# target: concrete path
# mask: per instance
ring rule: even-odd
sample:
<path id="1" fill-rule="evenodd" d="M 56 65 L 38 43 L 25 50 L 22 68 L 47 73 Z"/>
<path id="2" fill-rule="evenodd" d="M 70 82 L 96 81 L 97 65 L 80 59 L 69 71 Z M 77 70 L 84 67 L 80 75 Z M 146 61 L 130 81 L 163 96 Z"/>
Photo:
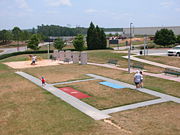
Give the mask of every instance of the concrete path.
<path id="1" fill-rule="evenodd" d="M 96 75 L 92 74 L 87 74 L 88 76 L 93 77 L 97 79 L 103 80 L 119 85 L 132 89 L 138 90 L 138 91 L 149 94 L 154 96 L 159 97 L 166 100 L 173 101 L 177 103 L 180 103 L 180 98 L 179 98 L 165 94 L 151 90 L 144 88 L 138 88 L 138 89 L 133 85 L 126 83 L 115 80 L 109 78 Z"/>
<path id="2" fill-rule="evenodd" d="M 93 79 L 89 79 L 79 80 L 66 82 L 63 82 L 50 84 L 48 85 L 56 85 L 67 84 L 79 82 L 83 82 L 87 81 L 96 80 L 94 77 Z"/>
<path id="3" fill-rule="evenodd" d="M 151 61 L 138 58 L 131 55 L 131 60 L 137 61 L 148 64 L 155 66 L 157 66 L 163 68 L 171 68 L 175 69 L 180 70 L 180 68 L 176 67 L 163 64 L 157 63 L 158 62 L 153 62 Z M 128 56 L 121 56 L 124 58 L 128 59 Z"/>
<path id="4" fill-rule="evenodd" d="M 108 109 L 101 111 L 104 112 L 105 114 L 109 114 L 123 111 L 127 110 L 134 109 L 141 107 L 152 105 L 161 103 L 166 102 L 169 100 L 161 99 L 154 99 L 156 100 L 152 100 L 138 103 L 124 106 L 120 107 L 112 108 L 113 109 Z"/>
<path id="5" fill-rule="evenodd" d="M 38 86 L 48 91 L 54 95 L 58 97 L 74 107 L 82 112 L 96 120 L 99 120 L 108 118 L 112 117 L 108 115 L 108 114 L 126 110 L 133 109 L 150 105 L 161 103 L 169 101 L 173 101 L 177 103 L 180 103 L 180 98 L 175 97 L 150 90 L 149 89 L 141 88 L 136 89 L 134 85 L 132 85 L 122 82 L 108 78 L 92 74 L 86 74 L 89 76 L 95 78 L 93 79 L 87 79 L 83 81 L 85 81 L 98 79 L 110 82 L 116 84 L 124 86 L 128 88 L 129 88 L 143 92 L 157 97 L 160 97 L 160 99 L 158 99 L 142 102 L 124 106 L 108 109 L 101 111 L 89 105 L 70 95 L 58 89 L 53 86 L 55 84 L 45 84 L 47 85 L 43 87 L 41 83 L 41 80 L 26 73 L 22 72 L 16 72 L 16 73 L 25 78 L 36 84 Z M 67 82 L 63 82 L 60 84 L 64 83 L 67 83 L 80 82 L 84 80 L 78 80 L 76 81 Z M 57 83 L 59 84 L 61 83 Z"/>
<path id="6" fill-rule="evenodd" d="M 0 48 L 0 50 L 2 50 L 4 51 L 0 53 L 0 55 L 7 54 L 15 52 L 19 52 L 17 51 L 17 47 L 13 48 Z M 19 47 L 19 51 L 23 51 L 27 50 L 27 47 L 25 46 L 21 47 Z"/>
<path id="7" fill-rule="evenodd" d="M 34 83 L 40 87 L 48 91 L 54 95 L 58 97 L 74 107 L 82 112 L 96 120 L 106 119 L 107 118 L 112 117 L 108 115 L 93 107 L 87 104 L 72 96 L 62 91 L 57 88 L 54 87 L 54 86 L 47 84 L 46 86 L 42 87 L 41 80 L 26 73 L 22 72 L 16 72 L 16 73 L 25 78 Z"/>
<path id="8" fill-rule="evenodd" d="M 180 77 L 168 76 L 164 74 L 156 74 L 145 72 L 143 72 L 143 75 L 147 75 L 150 76 L 164 79 L 168 80 L 177 81 L 175 82 L 180 82 Z M 104 67 L 113 69 L 125 71 L 129 71 L 128 70 L 127 68 L 120 68 L 112 64 L 103 64 L 93 63 L 89 63 L 87 64 L 92 65 Z M 136 71 L 137 69 L 131 69 L 131 73 L 137 72 Z"/>

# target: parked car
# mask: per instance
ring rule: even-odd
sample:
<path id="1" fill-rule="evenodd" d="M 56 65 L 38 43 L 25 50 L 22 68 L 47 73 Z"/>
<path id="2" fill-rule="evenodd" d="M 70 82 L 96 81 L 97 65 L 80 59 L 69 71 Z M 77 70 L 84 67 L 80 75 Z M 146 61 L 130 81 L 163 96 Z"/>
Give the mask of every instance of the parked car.
<path id="1" fill-rule="evenodd" d="M 172 49 L 168 50 L 168 56 L 180 56 L 180 45 L 173 47 Z"/>

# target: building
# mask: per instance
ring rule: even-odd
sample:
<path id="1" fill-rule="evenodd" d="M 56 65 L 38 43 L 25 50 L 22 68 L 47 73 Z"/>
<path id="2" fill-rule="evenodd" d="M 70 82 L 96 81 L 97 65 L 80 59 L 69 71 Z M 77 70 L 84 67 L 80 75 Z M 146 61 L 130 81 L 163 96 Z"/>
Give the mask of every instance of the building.
<path id="1" fill-rule="evenodd" d="M 168 27 L 132 27 L 132 35 L 155 35 L 156 31 L 159 30 L 163 29 L 164 28 L 168 29 L 173 30 L 174 34 L 176 35 L 180 35 L 180 26 L 172 26 Z M 123 28 L 123 33 L 126 35 L 130 35 L 130 28 Z"/>

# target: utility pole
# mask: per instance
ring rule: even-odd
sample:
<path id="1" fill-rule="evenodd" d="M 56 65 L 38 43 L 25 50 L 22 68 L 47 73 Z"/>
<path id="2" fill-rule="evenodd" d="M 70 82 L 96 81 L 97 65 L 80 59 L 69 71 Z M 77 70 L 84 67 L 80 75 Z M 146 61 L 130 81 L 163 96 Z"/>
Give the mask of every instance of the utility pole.
<path id="1" fill-rule="evenodd" d="M 128 51 L 128 73 L 130 73 L 130 65 L 131 61 L 130 58 L 131 54 L 132 42 L 132 24 L 134 23 L 130 23 L 130 45 Z"/>

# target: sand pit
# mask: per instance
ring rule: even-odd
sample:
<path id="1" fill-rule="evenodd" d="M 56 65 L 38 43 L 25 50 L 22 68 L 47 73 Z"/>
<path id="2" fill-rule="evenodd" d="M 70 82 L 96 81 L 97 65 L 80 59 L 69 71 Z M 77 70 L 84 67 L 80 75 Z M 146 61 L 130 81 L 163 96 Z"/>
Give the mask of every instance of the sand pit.
<path id="1" fill-rule="evenodd" d="M 9 65 L 8 66 L 13 68 L 16 69 L 30 68 L 39 67 L 46 66 L 50 66 L 62 64 L 67 64 L 61 61 L 57 61 L 47 60 L 39 60 L 41 61 L 37 61 L 35 65 L 31 65 L 31 61 L 25 61 L 11 62 L 7 62 L 3 64 Z"/>

